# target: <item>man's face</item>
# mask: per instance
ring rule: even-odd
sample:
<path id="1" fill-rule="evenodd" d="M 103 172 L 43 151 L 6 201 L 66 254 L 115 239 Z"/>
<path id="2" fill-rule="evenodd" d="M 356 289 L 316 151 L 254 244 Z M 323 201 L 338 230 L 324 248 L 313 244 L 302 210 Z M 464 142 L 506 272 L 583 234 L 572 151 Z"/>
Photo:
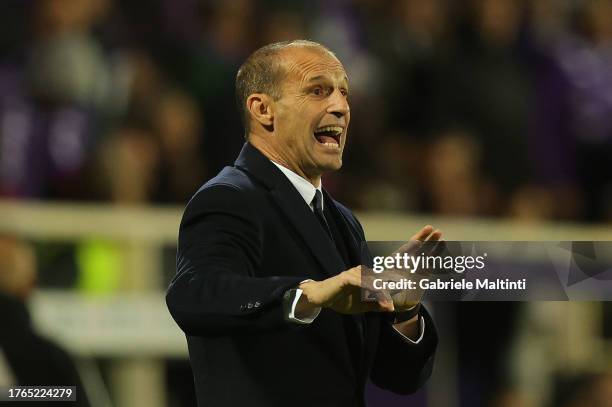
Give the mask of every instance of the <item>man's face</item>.
<path id="1" fill-rule="evenodd" d="M 347 99 L 348 93 L 348 80 L 342 64 L 330 54 L 317 48 L 295 47 L 284 51 L 283 56 L 286 75 L 281 84 L 281 98 L 274 102 L 274 148 L 279 155 L 292 170 L 305 175 L 310 179 L 317 178 L 325 172 L 337 170 L 342 166 L 342 157 L 350 116 L 350 111 Z"/>

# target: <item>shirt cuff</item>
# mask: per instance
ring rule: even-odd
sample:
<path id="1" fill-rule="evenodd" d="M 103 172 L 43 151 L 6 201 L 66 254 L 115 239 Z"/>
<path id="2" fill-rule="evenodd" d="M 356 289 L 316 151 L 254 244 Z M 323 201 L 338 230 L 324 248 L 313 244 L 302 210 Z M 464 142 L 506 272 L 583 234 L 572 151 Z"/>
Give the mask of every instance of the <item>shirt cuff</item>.
<path id="1" fill-rule="evenodd" d="M 301 316 L 301 318 L 295 317 L 295 309 L 298 302 L 304 290 L 299 289 L 295 289 L 295 295 L 292 302 L 289 314 L 286 318 L 290 321 L 301 324 L 309 324 L 313 322 L 319 314 L 322 308 L 320 307 L 315 308 L 310 315 Z"/>
<path id="2" fill-rule="evenodd" d="M 396 329 L 394 325 L 392 325 L 393 329 L 400 335 L 409 343 L 414 345 L 419 344 L 422 340 L 424 336 L 425 330 L 425 321 L 423 317 L 424 316 L 419 316 L 420 334 L 419 338 L 417 340 L 413 340 L 409 338 L 403 334 L 397 329 Z"/>
<path id="3" fill-rule="evenodd" d="M 286 308 L 288 311 L 285 316 L 286 320 L 294 323 L 301 324 L 309 324 L 313 322 L 318 316 L 321 311 L 321 307 L 315 308 L 309 315 L 303 316 L 299 318 L 295 316 L 295 310 L 299 300 L 303 292 L 304 291 L 298 288 L 296 289 L 287 290 L 289 295 L 284 297 L 290 301 L 289 307 Z M 313 281 L 309 279 L 299 282 L 301 284 L 307 281 Z"/>

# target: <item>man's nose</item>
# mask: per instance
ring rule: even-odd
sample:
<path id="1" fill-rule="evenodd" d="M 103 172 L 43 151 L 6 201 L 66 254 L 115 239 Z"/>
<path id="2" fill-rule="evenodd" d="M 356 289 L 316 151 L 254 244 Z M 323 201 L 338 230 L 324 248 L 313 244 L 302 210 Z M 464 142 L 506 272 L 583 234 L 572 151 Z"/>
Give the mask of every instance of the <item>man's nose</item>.
<path id="1" fill-rule="evenodd" d="M 331 102 L 328 108 L 327 112 L 333 114 L 338 118 L 342 117 L 346 115 L 350 112 L 350 108 L 346 96 L 342 94 L 340 90 L 336 89 L 331 96 Z"/>

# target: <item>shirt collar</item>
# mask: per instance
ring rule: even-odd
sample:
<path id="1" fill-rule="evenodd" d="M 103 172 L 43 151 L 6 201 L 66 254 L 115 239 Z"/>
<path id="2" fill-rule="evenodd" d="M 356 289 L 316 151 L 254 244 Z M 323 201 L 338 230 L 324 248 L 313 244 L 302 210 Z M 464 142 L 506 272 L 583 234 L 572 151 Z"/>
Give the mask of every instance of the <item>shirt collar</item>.
<path id="1" fill-rule="evenodd" d="M 312 209 L 311 204 L 317 189 L 322 193 L 322 181 L 316 189 L 309 181 L 308 181 L 299 175 L 285 167 L 271 160 L 270 160 L 288 179 L 291 183 L 296 189 L 302 197 L 307 204 Z"/>

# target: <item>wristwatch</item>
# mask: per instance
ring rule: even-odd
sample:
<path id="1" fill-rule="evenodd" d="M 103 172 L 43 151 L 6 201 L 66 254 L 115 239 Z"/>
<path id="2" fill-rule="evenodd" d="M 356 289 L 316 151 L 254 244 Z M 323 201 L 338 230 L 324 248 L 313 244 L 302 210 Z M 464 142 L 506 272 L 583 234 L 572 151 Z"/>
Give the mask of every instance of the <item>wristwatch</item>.
<path id="1" fill-rule="evenodd" d="M 421 305 L 422 304 L 418 303 L 416 305 L 409 309 L 405 311 L 395 313 L 395 318 L 394 323 L 399 323 L 407 321 L 413 318 L 418 315 L 420 311 Z"/>

